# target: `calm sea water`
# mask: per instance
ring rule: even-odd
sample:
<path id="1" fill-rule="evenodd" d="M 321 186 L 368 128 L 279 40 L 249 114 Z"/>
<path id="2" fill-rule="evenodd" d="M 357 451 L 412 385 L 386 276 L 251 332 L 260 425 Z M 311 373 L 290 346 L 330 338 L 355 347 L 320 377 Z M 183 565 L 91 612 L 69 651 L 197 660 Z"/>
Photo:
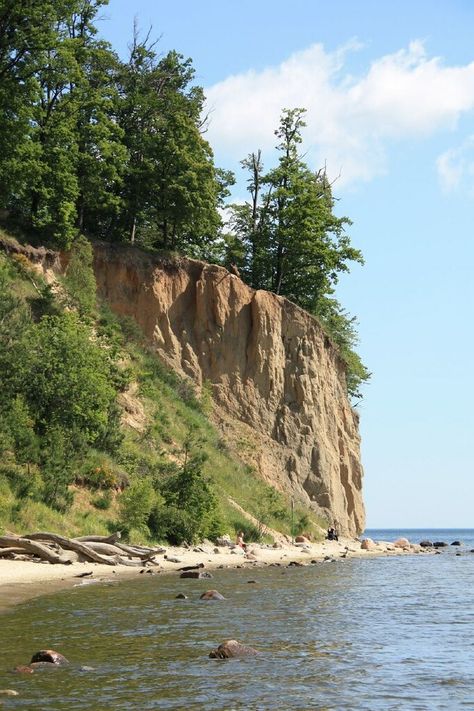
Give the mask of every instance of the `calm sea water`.
<path id="1" fill-rule="evenodd" d="M 392 540 L 403 534 L 416 542 L 425 538 L 466 543 L 462 548 L 447 547 L 439 554 L 327 562 L 305 567 L 228 570 L 216 570 L 213 580 L 181 580 L 173 576 L 139 576 L 131 582 L 85 585 L 24 603 L 0 615 L 0 688 L 15 688 L 21 696 L 3 699 L 4 708 L 40 710 L 204 709 L 229 711 L 235 709 L 405 710 L 474 709 L 474 552 L 474 531 L 399 531 L 366 531 L 374 539 Z M 28 662 L 33 652 L 46 646 L 64 653 L 72 663 L 70 667 L 23 676 L 8 672 L 15 665 Z M 224 639 L 234 638 L 260 649 L 261 655 L 243 660 L 210 660 L 207 653 Z M 199 594 L 209 587 L 217 588 L 228 598 L 221 602 L 199 602 Z M 178 591 L 189 595 L 189 600 L 175 600 Z M 81 671 L 82 664 L 93 667 L 92 671 Z"/>

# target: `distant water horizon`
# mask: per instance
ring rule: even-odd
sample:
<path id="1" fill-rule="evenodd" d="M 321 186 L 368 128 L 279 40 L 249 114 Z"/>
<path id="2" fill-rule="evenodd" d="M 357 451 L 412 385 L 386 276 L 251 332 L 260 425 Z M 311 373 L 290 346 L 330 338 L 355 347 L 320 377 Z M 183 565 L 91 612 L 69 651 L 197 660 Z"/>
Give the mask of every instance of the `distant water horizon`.
<path id="1" fill-rule="evenodd" d="M 450 544 L 455 541 L 459 541 L 465 545 L 474 545 L 474 528 L 466 528 L 462 527 L 456 528 L 431 528 L 427 527 L 413 528 L 366 528 L 361 537 L 368 537 L 380 540 L 393 541 L 403 536 L 413 543 L 418 543 L 422 540 L 443 541 Z"/>

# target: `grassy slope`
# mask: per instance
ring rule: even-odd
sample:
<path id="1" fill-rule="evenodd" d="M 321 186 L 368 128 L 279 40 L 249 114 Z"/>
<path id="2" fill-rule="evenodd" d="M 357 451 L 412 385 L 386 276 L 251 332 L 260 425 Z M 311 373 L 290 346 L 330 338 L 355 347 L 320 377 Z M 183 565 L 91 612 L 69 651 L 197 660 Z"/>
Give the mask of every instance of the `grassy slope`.
<path id="1" fill-rule="evenodd" d="M 259 479 L 250 467 L 230 452 L 208 417 L 212 403 L 206 393 L 198 401 L 191 385 L 165 369 L 155 356 L 148 351 L 133 323 L 119 320 L 103 305 L 100 310 L 98 329 L 107 339 L 111 348 L 116 348 L 131 380 L 138 385 L 138 397 L 144 408 L 146 419 L 141 431 L 124 426 L 124 442 L 117 458 L 107 463 L 111 469 L 133 475 L 159 470 L 165 475 L 170 462 L 180 462 L 183 444 L 191 429 L 194 437 L 207 456 L 205 472 L 212 481 L 218 498 L 224 530 L 233 535 L 235 530 L 242 529 L 251 534 L 251 523 L 229 503 L 229 496 L 260 521 L 273 528 L 287 534 L 291 533 L 290 500 Z M 93 505 L 99 495 L 82 487 L 74 487 L 74 504 L 67 514 L 61 514 L 36 501 L 14 501 L 0 481 L 0 528 L 15 532 L 30 530 L 53 530 L 68 535 L 95 533 L 107 533 L 117 516 L 120 494 L 113 493 L 109 508 L 102 510 Z M 33 277 L 17 263 L 18 276 L 14 284 L 15 293 L 29 303 L 33 313 L 38 294 L 35 284 L 41 283 L 41 277 Z M 303 527 L 317 535 L 318 526 L 324 526 L 324 522 L 315 520 L 314 514 L 296 506 L 294 520 L 296 525 L 306 513 L 310 517 Z M 0 259 L 12 259 L 1 254 Z M 9 238 L 3 232 L 0 237 Z"/>

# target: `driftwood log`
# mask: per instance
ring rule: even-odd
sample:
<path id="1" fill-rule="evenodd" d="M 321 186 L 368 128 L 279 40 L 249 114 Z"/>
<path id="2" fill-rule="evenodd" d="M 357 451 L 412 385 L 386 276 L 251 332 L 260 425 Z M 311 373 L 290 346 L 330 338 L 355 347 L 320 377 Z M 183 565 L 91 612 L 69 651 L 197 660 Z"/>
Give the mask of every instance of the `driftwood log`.
<path id="1" fill-rule="evenodd" d="M 121 533 L 116 533 L 109 536 L 88 536 L 71 539 L 51 532 L 35 532 L 22 537 L 11 535 L 0 536 L 0 557 L 20 555 L 28 555 L 35 559 L 40 559 L 55 564 L 69 564 L 73 561 L 68 558 L 67 551 L 74 551 L 81 559 L 113 566 L 122 565 L 133 567 L 142 567 L 148 564 L 158 564 L 152 559 L 164 549 L 141 546 L 131 546 L 118 543 Z"/>
<path id="2" fill-rule="evenodd" d="M 87 536 L 77 537 L 73 540 L 86 543 L 91 542 L 97 542 L 114 544 L 121 539 L 121 535 L 120 530 L 108 536 L 92 536 L 94 535 Z"/>
<path id="3" fill-rule="evenodd" d="M 49 547 L 30 539 L 28 536 L 24 538 L 12 536 L 0 536 L 0 548 L 7 548 L 12 547 L 21 548 L 23 552 L 27 552 L 51 563 L 56 564 L 69 564 L 72 562 L 65 557 L 60 555 Z"/>

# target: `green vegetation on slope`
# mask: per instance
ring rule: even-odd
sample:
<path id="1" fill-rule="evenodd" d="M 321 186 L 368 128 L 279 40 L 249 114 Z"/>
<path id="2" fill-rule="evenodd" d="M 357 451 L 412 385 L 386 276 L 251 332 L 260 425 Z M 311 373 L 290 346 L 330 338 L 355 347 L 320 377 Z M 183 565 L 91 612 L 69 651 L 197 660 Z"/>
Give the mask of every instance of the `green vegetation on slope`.
<path id="1" fill-rule="evenodd" d="M 0 527 L 19 532 L 36 528 L 54 529 L 65 534 L 98 533 L 119 529 L 134 538 L 188 542 L 244 529 L 250 538 L 263 535 L 266 525 L 290 534 L 292 527 L 289 500 L 259 479 L 249 466 L 232 455 L 207 417 L 212 404 L 206 387 L 198 397 L 192 384 L 169 372 L 146 348 L 134 322 L 118 319 L 103 305 L 96 305 L 90 243 L 81 238 L 73 245 L 67 274 L 62 282 L 49 287 L 21 252 L 10 257 L 0 254 L 0 366 L 2 393 L 0 404 Z M 141 420 L 131 426 L 120 424 L 119 398 L 130 397 L 141 414 Z M 309 513 L 298 507 L 293 522 L 293 532 L 313 529 Z M 255 517 L 257 524 L 253 526 L 230 502 L 230 498 Z"/>

